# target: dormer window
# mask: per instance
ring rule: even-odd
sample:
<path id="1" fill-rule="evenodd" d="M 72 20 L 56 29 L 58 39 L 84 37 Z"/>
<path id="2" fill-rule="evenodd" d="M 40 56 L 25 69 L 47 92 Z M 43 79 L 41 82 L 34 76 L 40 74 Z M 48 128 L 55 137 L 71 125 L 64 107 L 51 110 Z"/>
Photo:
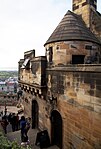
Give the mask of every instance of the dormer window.
<path id="1" fill-rule="evenodd" d="M 25 59 L 25 60 L 23 64 L 25 66 L 28 64 L 29 60 L 29 58 Z"/>
<path id="2" fill-rule="evenodd" d="M 21 68 L 28 69 L 30 69 L 30 59 L 28 58 L 26 58 L 24 62 L 25 63 L 23 63 Z"/>

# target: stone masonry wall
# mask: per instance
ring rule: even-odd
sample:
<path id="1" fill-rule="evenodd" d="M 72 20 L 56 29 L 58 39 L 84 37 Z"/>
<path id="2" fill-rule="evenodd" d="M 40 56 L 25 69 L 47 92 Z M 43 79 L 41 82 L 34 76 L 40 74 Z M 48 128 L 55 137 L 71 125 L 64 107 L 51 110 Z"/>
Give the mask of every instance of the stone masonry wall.
<path id="1" fill-rule="evenodd" d="M 91 21 L 90 26 L 90 30 L 95 34 L 97 38 L 101 41 L 101 14 L 92 10 L 90 12 L 91 18 L 90 19 Z"/>
<path id="2" fill-rule="evenodd" d="M 32 119 L 32 100 L 36 100 L 38 104 L 39 109 L 38 113 L 39 111 L 38 116 L 38 127 L 40 130 L 44 130 L 45 129 L 49 130 L 49 135 L 50 133 L 50 123 L 49 114 L 48 116 L 49 112 L 47 115 L 47 106 L 48 108 L 47 103 L 45 100 L 43 100 L 37 96 L 34 95 L 29 92 L 29 94 L 26 90 L 26 93 L 24 90 L 23 95 L 24 93 L 24 99 L 23 97 L 22 102 L 24 106 L 24 113 L 26 117 L 31 117 Z"/>
<path id="3" fill-rule="evenodd" d="M 78 149 L 82 148 L 83 149 L 87 148 L 92 149 L 100 149 L 101 147 L 101 92 L 100 94 L 101 88 L 101 74 L 100 65 L 88 65 L 84 67 L 83 65 L 80 67 L 66 67 L 68 68 L 60 67 L 56 67 L 47 71 L 48 85 L 48 93 L 53 96 L 57 97 L 57 106 L 55 106 L 55 108 L 60 114 L 62 118 L 63 124 L 63 149 L 72 148 Z M 25 110 L 25 115 L 29 117 L 31 117 L 32 105 L 32 100 L 36 100 L 38 104 L 39 108 L 39 123 L 38 127 L 42 130 L 47 129 L 49 133 L 50 139 L 51 137 L 51 122 L 50 120 L 51 110 L 54 110 L 54 105 L 52 108 L 51 106 L 47 101 L 41 98 L 37 95 L 36 96 L 27 91 L 24 92 L 24 97 L 23 102 Z"/>
<path id="4" fill-rule="evenodd" d="M 90 8 L 90 5 L 87 4 L 86 0 L 80 0 L 76 1 L 78 0 L 73 0 L 73 9 L 74 13 L 75 13 L 82 16 L 83 19 L 87 26 L 88 28 L 90 25 L 90 10 L 89 12 Z"/>
<path id="5" fill-rule="evenodd" d="M 53 56 L 52 63 L 53 67 L 55 65 L 63 64 L 61 65 L 66 65 L 72 63 L 72 55 L 84 55 L 85 57 L 85 58 L 89 56 L 95 56 L 95 53 L 98 53 L 98 58 L 100 54 L 100 46 L 94 43 L 85 41 L 66 41 L 62 42 L 59 42 L 53 43 L 46 45 L 46 47 L 44 48 L 49 49 L 49 47 L 53 47 Z M 47 62 L 49 62 L 49 59 L 48 61 L 49 53 L 47 49 L 46 54 L 47 58 Z M 86 46 L 90 46 L 93 48 L 91 49 L 86 49 Z M 97 63 L 99 63 L 98 61 Z"/>
<path id="6" fill-rule="evenodd" d="M 63 123 L 63 149 L 72 148 L 78 149 L 82 148 L 83 149 L 87 148 L 92 149 L 96 149 L 94 148 L 100 149 L 101 147 L 101 92 L 100 94 L 101 88 L 101 80 L 100 75 L 101 77 L 101 72 L 83 72 L 77 71 L 79 72 L 74 71 L 70 72 L 66 72 L 61 70 L 60 72 L 54 71 L 49 71 L 49 81 L 52 82 L 50 86 L 49 91 L 53 91 L 50 93 L 58 97 L 57 109 L 58 109 L 62 117 Z M 61 81 L 61 87 L 59 86 L 58 79 L 55 78 L 55 79 L 54 83 L 52 79 L 53 78 L 60 75 Z M 55 85 L 55 89 L 54 91 L 54 87 Z"/>
<path id="7" fill-rule="evenodd" d="M 73 12 L 79 15 L 81 15 L 81 16 L 84 21 L 86 25 L 95 35 L 96 37 L 97 35 L 97 37 L 101 42 L 101 14 L 96 11 L 97 3 L 97 1 L 95 0 L 88 0 L 90 1 L 84 0 L 73 0 Z M 90 4 L 93 3 L 92 5 Z"/>

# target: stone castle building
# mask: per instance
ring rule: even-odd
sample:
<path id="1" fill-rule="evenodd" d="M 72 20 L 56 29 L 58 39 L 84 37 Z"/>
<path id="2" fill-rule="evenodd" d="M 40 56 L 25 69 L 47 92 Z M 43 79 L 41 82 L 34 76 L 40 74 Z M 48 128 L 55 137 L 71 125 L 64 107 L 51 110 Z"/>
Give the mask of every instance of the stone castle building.
<path id="1" fill-rule="evenodd" d="M 23 92 L 22 101 L 24 108 L 25 115 L 31 117 L 32 121 L 32 129 L 37 128 L 41 130 L 48 130 L 49 135 L 52 145 L 57 145 L 61 149 L 101 149 L 101 14 L 97 10 L 97 0 L 73 0 L 73 4 L 72 11 L 68 11 L 63 18 L 51 35 L 44 45 L 45 49 L 45 56 L 35 57 L 35 50 L 26 51 L 24 54 L 24 59 L 20 59 L 19 64 L 19 85 Z"/>

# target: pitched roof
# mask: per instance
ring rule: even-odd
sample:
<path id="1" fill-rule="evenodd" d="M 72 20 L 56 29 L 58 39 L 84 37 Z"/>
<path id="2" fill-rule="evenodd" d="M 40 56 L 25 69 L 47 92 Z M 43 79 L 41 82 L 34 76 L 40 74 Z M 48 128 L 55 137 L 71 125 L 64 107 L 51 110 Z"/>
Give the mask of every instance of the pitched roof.
<path id="1" fill-rule="evenodd" d="M 59 24 L 53 32 L 49 38 L 44 45 L 44 46 L 50 43 L 64 41 L 76 40 L 89 41 L 99 44 L 101 44 L 101 43 L 95 36 L 86 26 L 84 22 L 81 17 L 74 13 L 70 11 L 68 11 L 64 16 L 60 23 Z"/>

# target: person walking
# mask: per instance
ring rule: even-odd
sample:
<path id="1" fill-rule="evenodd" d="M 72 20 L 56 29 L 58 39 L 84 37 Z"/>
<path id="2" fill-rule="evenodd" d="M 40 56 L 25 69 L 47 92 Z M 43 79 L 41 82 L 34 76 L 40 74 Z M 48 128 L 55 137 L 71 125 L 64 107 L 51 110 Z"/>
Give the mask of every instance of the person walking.
<path id="1" fill-rule="evenodd" d="M 26 142 L 29 143 L 28 134 L 28 132 L 30 128 L 30 123 L 31 119 L 28 117 L 27 119 L 26 117 L 26 122 L 25 131 L 25 135 L 27 139 Z"/>
<path id="2" fill-rule="evenodd" d="M 17 113 L 16 118 L 16 131 L 19 130 L 19 115 Z"/>
<path id="3" fill-rule="evenodd" d="M 2 119 L 1 124 L 5 133 L 6 135 L 7 133 L 7 125 L 9 124 L 5 115 L 4 117 L 3 115 Z"/>
<path id="4" fill-rule="evenodd" d="M 24 116 L 21 116 L 20 123 L 21 135 L 21 140 L 22 142 L 26 142 L 27 138 L 25 131 L 26 124 L 26 120 Z"/>
<path id="5" fill-rule="evenodd" d="M 9 113 L 8 118 L 8 122 L 11 124 L 12 113 Z"/>
<path id="6" fill-rule="evenodd" d="M 13 133 L 16 129 L 16 117 L 14 112 L 11 117 L 11 121 L 12 129 Z"/>

